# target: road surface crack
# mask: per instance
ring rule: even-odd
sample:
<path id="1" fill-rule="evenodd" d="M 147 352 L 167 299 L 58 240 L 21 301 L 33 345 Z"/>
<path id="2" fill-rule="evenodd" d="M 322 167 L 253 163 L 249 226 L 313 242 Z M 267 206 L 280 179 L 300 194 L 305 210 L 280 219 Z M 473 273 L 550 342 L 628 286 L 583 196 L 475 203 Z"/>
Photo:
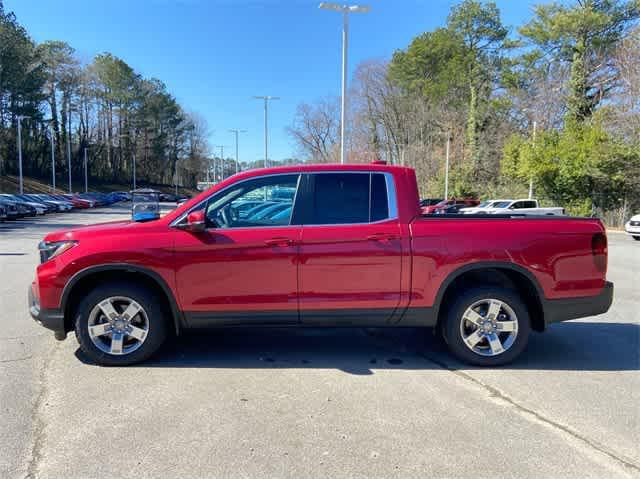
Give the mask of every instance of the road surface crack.
<path id="1" fill-rule="evenodd" d="M 625 467 L 636 472 L 640 472 L 640 466 L 630 459 L 626 458 L 603 445 L 579 433 L 568 426 L 548 418 L 540 413 L 521 404 L 507 394 L 492 386 L 470 375 L 420 351 L 414 352 L 424 358 L 468 381 L 470 381 L 486 390 L 491 396 L 505 402 L 513 407 L 519 412 L 534 418 L 539 421 L 557 430 L 559 430 L 569 435 L 576 440 L 616 461 Z"/>
<path id="2" fill-rule="evenodd" d="M 399 347 L 407 353 L 414 354 L 427 360 L 467 381 L 471 382 L 487 391 L 491 397 L 502 401 L 508 404 L 521 414 L 534 419 L 554 429 L 569 435 L 575 440 L 600 453 L 612 459 L 627 469 L 631 470 L 635 473 L 640 472 L 640 465 L 636 464 L 633 460 L 625 457 L 565 425 L 546 417 L 540 413 L 521 404 L 507 394 L 492 386 L 448 364 L 442 360 L 428 354 L 423 351 L 398 344 L 395 338 L 386 335 L 384 331 L 380 330 L 376 330 L 364 329 L 363 332 L 372 339 L 381 339 L 394 342 L 394 346 Z"/>
<path id="3" fill-rule="evenodd" d="M 39 378 L 40 390 L 33 408 L 31 417 L 33 428 L 33 440 L 30 457 L 27 466 L 26 478 L 34 478 L 38 477 L 38 472 L 43 453 L 46 423 L 44 419 L 44 408 L 49 392 L 47 376 L 51 363 L 60 343 L 56 341 L 52 347 L 46 354 Z"/>
<path id="4" fill-rule="evenodd" d="M 11 359 L 6 359 L 0 360 L 0 364 L 5 363 L 19 362 L 31 359 L 34 357 L 32 355 L 28 355 L 23 357 Z"/>

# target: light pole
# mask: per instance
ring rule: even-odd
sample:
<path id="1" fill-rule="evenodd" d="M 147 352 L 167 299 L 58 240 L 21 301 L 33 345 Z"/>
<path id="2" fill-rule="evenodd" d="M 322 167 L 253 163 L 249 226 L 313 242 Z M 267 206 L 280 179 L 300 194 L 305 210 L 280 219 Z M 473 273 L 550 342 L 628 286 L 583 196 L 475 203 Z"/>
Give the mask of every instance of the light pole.
<path id="1" fill-rule="evenodd" d="M 220 156 L 221 168 L 220 181 L 224 179 L 224 148 L 228 146 L 226 145 L 217 145 L 214 147 L 220 148 Z M 215 183 L 217 177 L 215 163 L 215 155 L 214 157 L 214 181 Z"/>
<path id="2" fill-rule="evenodd" d="M 84 147 L 84 152 L 83 150 L 84 156 L 84 175 L 85 193 L 88 193 L 88 170 L 87 155 L 87 151 L 88 147 Z"/>
<path id="3" fill-rule="evenodd" d="M 52 175 L 52 193 L 55 193 L 56 185 L 55 159 L 55 137 L 53 125 L 52 121 L 49 126 L 51 146 L 51 153 Z"/>
<path id="4" fill-rule="evenodd" d="M 230 129 L 229 132 L 235 133 L 235 171 L 236 175 L 239 171 L 239 167 L 238 148 L 238 139 L 239 133 L 246 133 L 246 130 Z"/>
<path id="5" fill-rule="evenodd" d="M 536 139 L 537 121 L 533 120 L 533 147 L 535 151 L 536 143 Z M 531 175 L 529 182 L 529 188 L 528 199 L 532 199 L 533 197 L 533 178 Z"/>
<path id="6" fill-rule="evenodd" d="M 68 125 L 66 137 L 67 148 L 68 166 L 68 185 L 69 193 L 72 194 L 72 183 L 71 160 L 71 138 L 70 140 L 71 132 L 71 120 L 70 105 L 68 102 L 67 107 L 67 111 Z"/>
<path id="7" fill-rule="evenodd" d="M 447 200 L 448 198 L 448 187 L 449 165 L 449 159 L 451 134 L 448 130 L 447 135 L 446 149 L 445 172 L 445 186 L 444 199 Z"/>
<path id="8" fill-rule="evenodd" d="M 136 157 L 135 152 L 136 151 L 132 152 L 132 162 L 133 190 L 137 189 L 136 188 Z"/>
<path id="9" fill-rule="evenodd" d="M 18 115 L 17 118 L 18 124 L 17 126 L 18 144 L 19 172 L 19 193 L 23 195 L 23 172 L 22 156 L 21 133 L 21 119 L 31 118 L 24 115 Z"/>
<path id="10" fill-rule="evenodd" d="M 323 2 L 319 4 L 319 8 L 341 12 L 343 16 L 342 49 L 342 73 L 341 102 L 340 147 L 340 160 L 341 164 L 345 164 L 345 133 L 347 93 L 347 64 L 348 42 L 348 13 L 366 13 L 370 11 L 370 6 L 365 6 L 340 4 L 328 2 Z"/>
<path id="11" fill-rule="evenodd" d="M 268 164 L 268 104 L 269 100 L 279 100 L 281 97 L 271 96 L 254 96 L 253 99 L 260 99 L 264 100 L 264 155 L 265 153 L 264 160 L 264 167 L 266 168 Z"/>
<path id="12" fill-rule="evenodd" d="M 178 160 L 176 159 L 174 166 L 174 182 L 175 194 L 177 197 L 178 193 L 178 169 Z"/>

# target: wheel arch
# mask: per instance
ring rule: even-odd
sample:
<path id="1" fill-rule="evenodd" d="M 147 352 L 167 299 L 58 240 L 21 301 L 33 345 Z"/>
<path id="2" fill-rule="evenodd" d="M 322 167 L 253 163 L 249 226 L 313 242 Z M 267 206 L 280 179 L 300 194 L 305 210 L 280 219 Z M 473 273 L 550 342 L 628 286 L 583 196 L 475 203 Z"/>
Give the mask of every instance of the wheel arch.
<path id="1" fill-rule="evenodd" d="M 537 279 L 532 273 L 525 268 L 514 263 L 495 261 L 491 262 L 479 262 L 465 265 L 452 272 L 440 286 L 434 303 L 436 308 L 435 314 L 439 325 L 453 294 L 460 288 L 468 288 L 474 285 L 495 285 L 513 289 L 520 294 L 530 313 L 531 326 L 534 331 L 541 331 L 545 330 L 544 303 L 544 293 Z"/>
<path id="2" fill-rule="evenodd" d="M 60 309 L 64 314 L 65 331 L 73 331 L 73 323 L 76 309 L 83 295 L 102 281 L 121 280 L 135 280 L 154 290 L 159 294 L 164 306 L 174 323 L 175 333 L 179 334 L 181 328 L 182 316 L 173 292 L 164 279 L 157 272 L 141 266 L 124 263 L 113 263 L 88 267 L 74 274 L 64 287 L 60 302 Z"/>

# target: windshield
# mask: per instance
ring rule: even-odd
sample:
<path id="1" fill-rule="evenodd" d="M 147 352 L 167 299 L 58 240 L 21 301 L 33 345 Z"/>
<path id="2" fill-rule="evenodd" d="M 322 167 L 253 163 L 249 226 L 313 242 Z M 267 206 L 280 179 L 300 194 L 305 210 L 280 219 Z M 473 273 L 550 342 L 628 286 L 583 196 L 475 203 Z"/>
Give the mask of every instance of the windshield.
<path id="1" fill-rule="evenodd" d="M 507 208 L 513 203 L 510 201 L 504 201 L 500 202 L 494 202 L 496 203 L 491 206 L 494 208 Z"/>

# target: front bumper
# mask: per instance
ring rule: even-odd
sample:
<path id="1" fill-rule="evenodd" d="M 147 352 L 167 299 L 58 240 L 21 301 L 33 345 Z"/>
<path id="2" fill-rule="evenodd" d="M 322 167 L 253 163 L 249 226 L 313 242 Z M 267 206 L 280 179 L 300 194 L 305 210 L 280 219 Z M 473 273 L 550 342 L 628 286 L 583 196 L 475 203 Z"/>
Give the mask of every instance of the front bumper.
<path id="1" fill-rule="evenodd" d="M 544 303 L 544 317 L 546 325 L 553 323 L 597 315 L 602 314 L 608 311 L 612 303 L 613 299 L 614 285 L 610 282 L 606 282 L 604 287 L 598 295 L 594 296 L 574 298 L 547 300 Z"/>
<path id="2" fill-rule="evenodd" d="M 66 335 L 63 312 L 57 309 L 41 309 L 38 295 L 34 292 L 35 284 L 33 282 L 28 291 L 28 304 L 30 315 L 37 323 L 54 332 L 54 337 L 58 340 L 64 340 Z"/>

